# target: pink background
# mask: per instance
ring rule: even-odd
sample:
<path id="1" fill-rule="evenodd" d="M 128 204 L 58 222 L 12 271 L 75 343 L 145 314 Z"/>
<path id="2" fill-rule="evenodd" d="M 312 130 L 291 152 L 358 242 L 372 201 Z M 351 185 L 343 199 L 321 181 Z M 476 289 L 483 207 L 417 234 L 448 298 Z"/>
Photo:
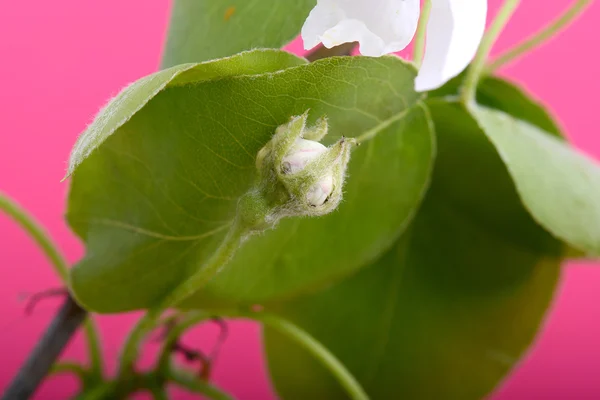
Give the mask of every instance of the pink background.
<path id="1" fill-rule="evenodd" d="M 69 151 L 75 139 L 104 102 L 126 84 L 157 69 L 170 6 L 169 1 L 129 0 L 82 1 L 78 0 L 30 1 L 0 1 L 0 190 L 15 198 L 43 222 L 73 263 L 82 255 L 82 247 L 62 220 L 67 184 L 61 184 Z M 600 269 L 590 264 L 572 263 L 566 269 L 555 304 L 537 344 L 530 355 L 496 394 L 494 399 L 600 399 L 600 306 Z M 555 40 L 503 72 L 523 84 L 555 112 L 575 145 L 598 159 L 600 155 L 600 114 L 596 100 L 600 89 L 597 27 L 600 23 L 600 4 L 596 4 L 572 27 Z M 47 262 L 30 240 L 7 218 L 0 216 L 0 263 L 2 270 L 0 284 L 0 355 L 0 391 L 4 388 L 45 328 L 59 303 L 57 299 L 43 302 L 32 316 L 24 317 L 22 296 L 59 285 Z M 274 397 L 269 386 L 259 344 L 259 331 L 255 325 L 233 322 L 231 334 L 216 367 L 215 382 L 241 399 L 270 399 Z M 499 50 L 517 41 L 540 26 L 568 5 L 570 1 L 529 0 L 524 2 L 497 46 Z M 115 360 L 121 342 L 136 315 L 100 318 L 107 360 Z M 75 389 L 70 378 L 53 378 L 44 386 L 36 398 L 45 399 L 64 398 Z M 210 344 L 216 333 L 215 328 L 204 328 L 193 334 L 198 343 Z M 82 359 L 84 347 L 80 337 L 67 350 L 66 359 Z M 491 0 L 492 9 L 500 2 Z"/>

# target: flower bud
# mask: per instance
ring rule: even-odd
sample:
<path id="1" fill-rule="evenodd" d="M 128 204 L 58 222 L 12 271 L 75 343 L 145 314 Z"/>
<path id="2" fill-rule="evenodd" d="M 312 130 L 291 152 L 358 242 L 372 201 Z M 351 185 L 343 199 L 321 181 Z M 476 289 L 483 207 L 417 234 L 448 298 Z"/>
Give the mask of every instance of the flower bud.
<path id="1" fill-rule="evenodd" d="M 342 198 L 342 189 L 351 149 L 357 141 L 344 137 L 332 146 L 326 147 L 317 141 L 328 133 L 328 125 L 326 119 L 322 118 L 311 128 L 306 127 L 308 112 L 300 116 L 292 117 L 288 123 L 277 128 L 273 137 L 258 153 L 256 163 L 259 173 L 259 183 L 251 190 L 252 196 L 247 196 L 245 203 L 241 201 L 239 206 L 245 209 L 238 212 L 248 221 L 253 231 L 265 230 L 264 226 L 272 226 L 281 218 L 295 216 L 317 216 L 326 214 L 336 209 Z M 258 210 L 265 210 L 258 219 L 251 216 L 253 212 L 251 208 Z M 257 221 L 265 221 L 265 225 Z"/>
<path id="2" fill-rule="evenodd" d="M 285 173 L 296 173 L 302 170 L 306 165 L 310 161 L 327 151 L 327 147 L 320 143 L 315 141 L 298 138 L 282 161 L 282 167 Z"/>
<path id="3" fill-rule="evenodd" d="M 304 169 L 309 162 L 320 156 L 327 151 L 327 147 L 316 141 L 298 138 L 282 162 L 282 169 L 284 173 L 289 174 L 297 173 Z M 310 187 L 306 196 L 307 202 L 312 206 L 321 206 L 328 198 L 333 190 L 333 175 L 331 170 L 324 174 L 320 180 Z"/>

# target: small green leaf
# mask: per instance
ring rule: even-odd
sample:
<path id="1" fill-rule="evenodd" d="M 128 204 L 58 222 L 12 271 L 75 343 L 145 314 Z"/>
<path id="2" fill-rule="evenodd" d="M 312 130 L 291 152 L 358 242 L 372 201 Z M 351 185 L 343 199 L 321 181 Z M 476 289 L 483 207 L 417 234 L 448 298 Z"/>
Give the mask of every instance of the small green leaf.
<path id="1" fill-rule="evenodd" d="M 516 118 L 530 123 L 549 133 L 559 137 L 564 137 L 561 129 L 550 113 L 544 107 L 544 106 L 524 92 L 523 89 L 508 81 L 499 77 L 487 76 L 479 83 L 477 91 L 477 103 L 486 107 L 503 112 Z M 461 84 L 464 78 L 464 73 L 449 82 L 441 88 L 429 93 L 429 98 L 440 97 L 452 98 L 458 96 Z"/>
<path id="2" fill-rule="evenodd" d="M 432 145 L 422 110 L 410 111 L 422 97 L 413 91 L 414 68 L 397 58 L 339 57 L 275 72 L 257 73 L 240 71 L 245 75 L 232 76 L 239 58 L 254 57 L 254 51 L 244 55 L 191 67 L 175 77 L 165 78 L 160 90 L 146 91 L 144 96 L 119 95 L 94 122 L 78 141 L 70 167 L 74 171 L 67 215 L 70 225 L 86 244 L 86 255 L 71 272 L 72 289 L 80 302 L 90 309 L 99 312 L 116 312 L 151 307 L 201 266 L 219 244 L 234 217 L 238 198 L 248 190 L 255 176 L 255 158 L 258 151 L 272 136 L 276 127 L 310 109 L 310 122 L 327 115 L 330 128 L 329 140 L 334 141 L 342 135 L 357 137 L 365 132 L 396 128 L 397 137 L 386 134 L 382 140 L 359 147 L 351 164 L 349 181 L 378 195 L 375 199 L 354 189 L 341 206 L 353 211 L 346 214 L 359 224 L 364 207 L 376 208 L 379 225 L 368 223 L 363 240 L 346 249 L 345 259 L 355 261 L 346 266 L 313 260 L 314 266 L 304 271 L 272 270 L 273 252 L 265 251 L 247 266 L 253 276 L 247 279 L 260 290 L 281 284 L 281 289 L 269 289 L 272 294 L 281 296 L 335 279 L 359 267 L 359 263 L 376 258 L 400 232 L 427 184 L 432 155 Z M 303 223 L 289 221 L 278 229 L 273 246 L 283 246 L 277 234 L 292 238 L 294 233 L 284 227 L 294 227 L 304 233 Z M 230 283 L 216 280 L 209 294 L 222 300 L 231 294 Z M 325 231 L 301 240 L 307 249 L 320 248 L 312 241 L 321 242 Z M 398 186 L 391 177 L 403 168 L 412 168 Z M 262 294 L 247 288 L 243 295 L 245 300 Z M 419 121 L 413 134 L 405 127 L 412 120 Z M 265 239 L 259 237 L 247 241 L 246 248 Z M 278 264 L 286 260 L 286 253 L 278 253 Z M 223 73 L 206 76 L 205 68 Z M 121 111 L 127 118 L 110 118 Z M 309 232 L 317 227 L 306 220 Z M 140 102 L 126 102 L 132 97 L 140 97 Z M 362 164 L 370 174 L 360 174 Z M 335 232 L 344 232 L 343 227 L 337 226 Z M 339 243 L 336 237 L 327 243 Z M 239 288 L 237 279 L 231 287 Z M 352 219 L 338 223 L 351 224 Z"/>
<path id="3" fill-rule="evenodd" d="M 600 257 L 600 178 L 600 166 L 591 159 L 557 138 L 545 134 L 539 128 L 502 113 L 482 107 L 473 107 L 473 112 L 486 135 L 494 145 L 508 169 L 524 204 L 537 222 L 558 238 L 577 249 L 593 257 Z"/>
<path id="4" fill-rule="evenodd" d="M 480 399 L 490 392 L 518 361 L 534 338 L 554 292 L 560 269 L 561 244 L 536 225 L 522 208 L 502 162 L 471 116 L 459 105 L 430 102 L 438 139 L 438 156 L 430 190 L 414 222 L 392 251 L 351 278 L 308 296 L 269 306 L 270 310 L 282 315 L 306 330 L 327 347 L 350 369 L 373 399 Z M 265 337 L 269 366 L 275 386 L 283 399 L 345 399 L 345 394 L 331 376 L 303 350 L 272 330 L 266 328 Z"/>
<path id="5" fill-rule="evenodd" d="M 164 68 L 184 63 L 200 62 L 232 55 L 239 52 L 256 48 L 280 48 L 299 34 L 303 23 L 312 8 L 316 5 L 316 0 L 296 0 L 292 1 L 272 0 L 229 0 L 225 1 L 205 0 L 175 0 L 173 8 L 167 43 L 162 63 Z"/>
<path id="6" fill-rule="evenodd" d="M 322 218 L 292 219 L 282 221 L 277 229 L 266 232 L 242 248 L 226 270 L 216 277 L 206 289 L 184 302 L 183 306 L 189 308 L 199 308 L 243 303 L 252 304 L 275 300 L 328 284 L 332 281 L 350 273 L 370 262 L 387 250 L 406 227 L 414 214 L 427 188 L 433 163 L 434 147 L 433 133 L 429 118 L 423 106 L 415 106 L 399 121 L 380 131 L 375 138 L 365 143 L 353 152 L 350 169 L 343 202 L 335 212 Z"/>

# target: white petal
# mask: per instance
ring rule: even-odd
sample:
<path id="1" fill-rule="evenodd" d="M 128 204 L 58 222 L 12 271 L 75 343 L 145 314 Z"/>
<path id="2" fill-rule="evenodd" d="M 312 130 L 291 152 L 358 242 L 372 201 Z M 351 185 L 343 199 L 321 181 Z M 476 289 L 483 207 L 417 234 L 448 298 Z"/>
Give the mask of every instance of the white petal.
<path id="1" fill-rule="evenodd" d="M 316 158 L 328 149 L 322 144 L 315 141 L 298 138 L 286 156 L 282 160 L 284 170 L 288 173 L 292 174 L 300 171 L 304 169 L 308 162 Z"/>
<path id="2" fill-rule="evenodd" d="M 359 42 L 362 55 L 377 56 L 402 50 L 410 43 L 417 28 L 420 10 L 420 0 L 318 0 L 317 6 L 312 10 L 303 27 L 302 34 L 305 49 L 309 49 L 321 42 L 329 48 L 348 42 Z"/>
<path id="3" fill-rule="evenodd" d="M 320 38 L 324 46 L 328 48 L 334 47 L 344 43 L 353 42 L 359 42 L 361 55 L 377 57 L 386 54 L 386 45 L 382 39 L 369 30 L 363 22 L 355 19 L 347 19 L 342 21 L 332 28 L 326 31 Z"/>
<path id="4" fill-rule="evenodd" d="M 306 196 L 308 203 L 313 206 L 320 206 L 325 203 L 325 202 L 331 194 L 333 190 L 333 175 L 334 174 L 330 173 L 321 178 L 318 183 L 312 186 L 309 190 Z"/>
<path id="5" fill-rule="evenodd" d="M 476 52 L 484 33 L 487 11 L 487 0 L 432 0 L 432 8 L 427 28 L 427 39 L 425 55 L 421 68 L 415 82 L 415 90 L 424 91 L 436 89 L 452 78 L 461 73 L 471 61 Z"/>
<path id="6" fill-rule="evenodd" d="M 305 51 L 317 46 L 321 41 L 321 37 L 325 31 L 329 30 L 340 22 L 345 18 L 344 14 L 341 8 L 337 7 L 334 0 L 318 0 L 317 4 L 311 11 L 302 28 L 301 35 L 303 39 Z"/>

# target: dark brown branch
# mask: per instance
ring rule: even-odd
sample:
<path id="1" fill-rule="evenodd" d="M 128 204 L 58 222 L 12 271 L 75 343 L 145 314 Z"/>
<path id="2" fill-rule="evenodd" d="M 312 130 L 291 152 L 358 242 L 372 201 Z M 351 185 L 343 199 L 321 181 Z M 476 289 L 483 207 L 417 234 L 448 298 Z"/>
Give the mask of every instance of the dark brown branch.
<path id="1" fill-rule="evenodd" d="M 357 43 L 346 43 L 329 49 L 321 45 L 311 52 L 304 57 L 309 61 L 313 62 L 324 58 L 338 56 L 347 56 L 351 54 L 355 47 L 356 47 Z"/>
<path id="2" fill-rule="evenodd" d="M 31 397 L 47 374 L 79 327 L 85 319 L 87 314 L 72 298 L 68 295 L 65 301 L 52 321 L 42 338 L 37 344 L 27 360 L 18 372 L 8 388 L 3 395 L 2 400 L 25 400 Z"/>

